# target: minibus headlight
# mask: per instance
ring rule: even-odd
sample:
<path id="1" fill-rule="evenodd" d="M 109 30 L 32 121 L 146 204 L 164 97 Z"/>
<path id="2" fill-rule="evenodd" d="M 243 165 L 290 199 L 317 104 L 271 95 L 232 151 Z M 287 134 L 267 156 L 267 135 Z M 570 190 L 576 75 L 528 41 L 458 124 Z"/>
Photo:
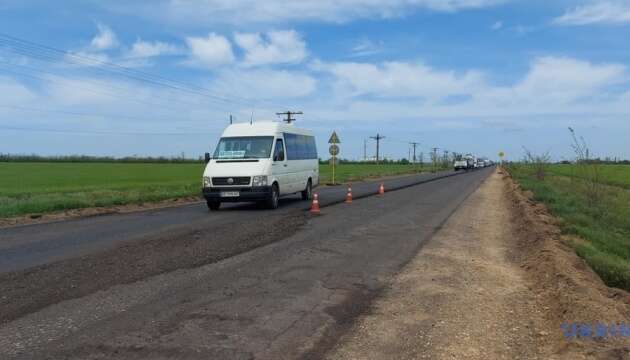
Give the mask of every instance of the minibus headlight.
<path id="1" fill-rule="evenodd" d="M 267 176 L 255 176 L 253 177 L 252 186 L 267 186 Z"/>
<path id="2" fill-rule="evenodd" d="M 211 187 L 211 181 L 210 177 L 205 177 L 204 175 L 203 180 L 203 187 Z"/>

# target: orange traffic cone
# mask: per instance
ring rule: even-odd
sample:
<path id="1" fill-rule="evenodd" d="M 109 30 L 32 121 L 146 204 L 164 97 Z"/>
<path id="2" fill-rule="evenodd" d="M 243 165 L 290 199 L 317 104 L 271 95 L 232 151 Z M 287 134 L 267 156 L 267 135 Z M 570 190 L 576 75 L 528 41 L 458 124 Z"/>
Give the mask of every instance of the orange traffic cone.
<path id="1" fill-rule="evenodd" d="M 381 183 L 378 191 L 378 195 L 383 196 L 385 192 L 384 185 L 385 184 Z"/>
<path id="2" fill-rule="evenodd" d="M 346 198 L 345 203 L 352 203 L 352 191 L 351 184 L 348 185 L 348 190 Z"/>
<path id="3" fill-rule="evenodd" d="M 313 196 L 312 205 L 310 209 L 310 213 L 313 214 L 319 214 L 320 212 L 320 210 L 318 198 L 318 194 L 314 192 Z"/>

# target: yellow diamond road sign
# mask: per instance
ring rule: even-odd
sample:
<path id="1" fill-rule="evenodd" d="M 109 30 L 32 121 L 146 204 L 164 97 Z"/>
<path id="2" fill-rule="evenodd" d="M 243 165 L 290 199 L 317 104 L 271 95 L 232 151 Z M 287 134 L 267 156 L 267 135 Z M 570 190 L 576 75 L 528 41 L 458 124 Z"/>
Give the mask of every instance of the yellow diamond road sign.
<path id="1" fill-rule="evenodd" d="M 340 141 L 335 131 L 334 130 L 328 142 L 330 144 L 335 144 L 340 143 Z"/>

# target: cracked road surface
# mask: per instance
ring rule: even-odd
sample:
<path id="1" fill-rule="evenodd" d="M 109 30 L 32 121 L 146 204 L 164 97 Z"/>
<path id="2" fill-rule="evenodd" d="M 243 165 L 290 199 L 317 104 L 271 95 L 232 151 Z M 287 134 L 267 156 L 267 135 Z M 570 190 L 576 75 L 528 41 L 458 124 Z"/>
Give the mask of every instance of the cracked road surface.
<path id="1" fill-rule="evenodd" d="M 291 235 L 245 252 L 197 267 L 174 269 L 127 283 L 121 283 L 78 297 L 66 299 L 5 322 L 0 327 L 0 359 L 240 359 L 319 358 L 334 346 L 339 336 L 352 327 L 354 320 L 365 311 L 389 279 L 416 254 L 419 249 L 493 170 L 486 170 L 450 177 L 387 193 L 382 197 L 369 197 L 357 200 L 352 204 L 339 204 L 323 208 L 321 216 L 310 218 L 299 224 Z M 248 222 L 232 226 L 234 233 L 247 230 Z M 264 230 L 264 217 L 254 224 Z M 135 255 L 142 259 L 141 248 Z M 93 273 L 95 279 L 103 274 Z"/>

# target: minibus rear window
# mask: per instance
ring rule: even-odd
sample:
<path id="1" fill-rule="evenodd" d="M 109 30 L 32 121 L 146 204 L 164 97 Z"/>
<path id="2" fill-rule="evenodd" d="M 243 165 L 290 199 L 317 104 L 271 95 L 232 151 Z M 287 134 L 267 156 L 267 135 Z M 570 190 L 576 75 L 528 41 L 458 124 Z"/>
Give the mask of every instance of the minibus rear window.
<path id="1" fill-rule="evenodd" d="M 250 137 L 227 137 L 221 138 L 214 153 L 214 159 L 257 159 L 268 158 L 270 157 L 273 140 L 273 136 L 254 136 Z"/>

